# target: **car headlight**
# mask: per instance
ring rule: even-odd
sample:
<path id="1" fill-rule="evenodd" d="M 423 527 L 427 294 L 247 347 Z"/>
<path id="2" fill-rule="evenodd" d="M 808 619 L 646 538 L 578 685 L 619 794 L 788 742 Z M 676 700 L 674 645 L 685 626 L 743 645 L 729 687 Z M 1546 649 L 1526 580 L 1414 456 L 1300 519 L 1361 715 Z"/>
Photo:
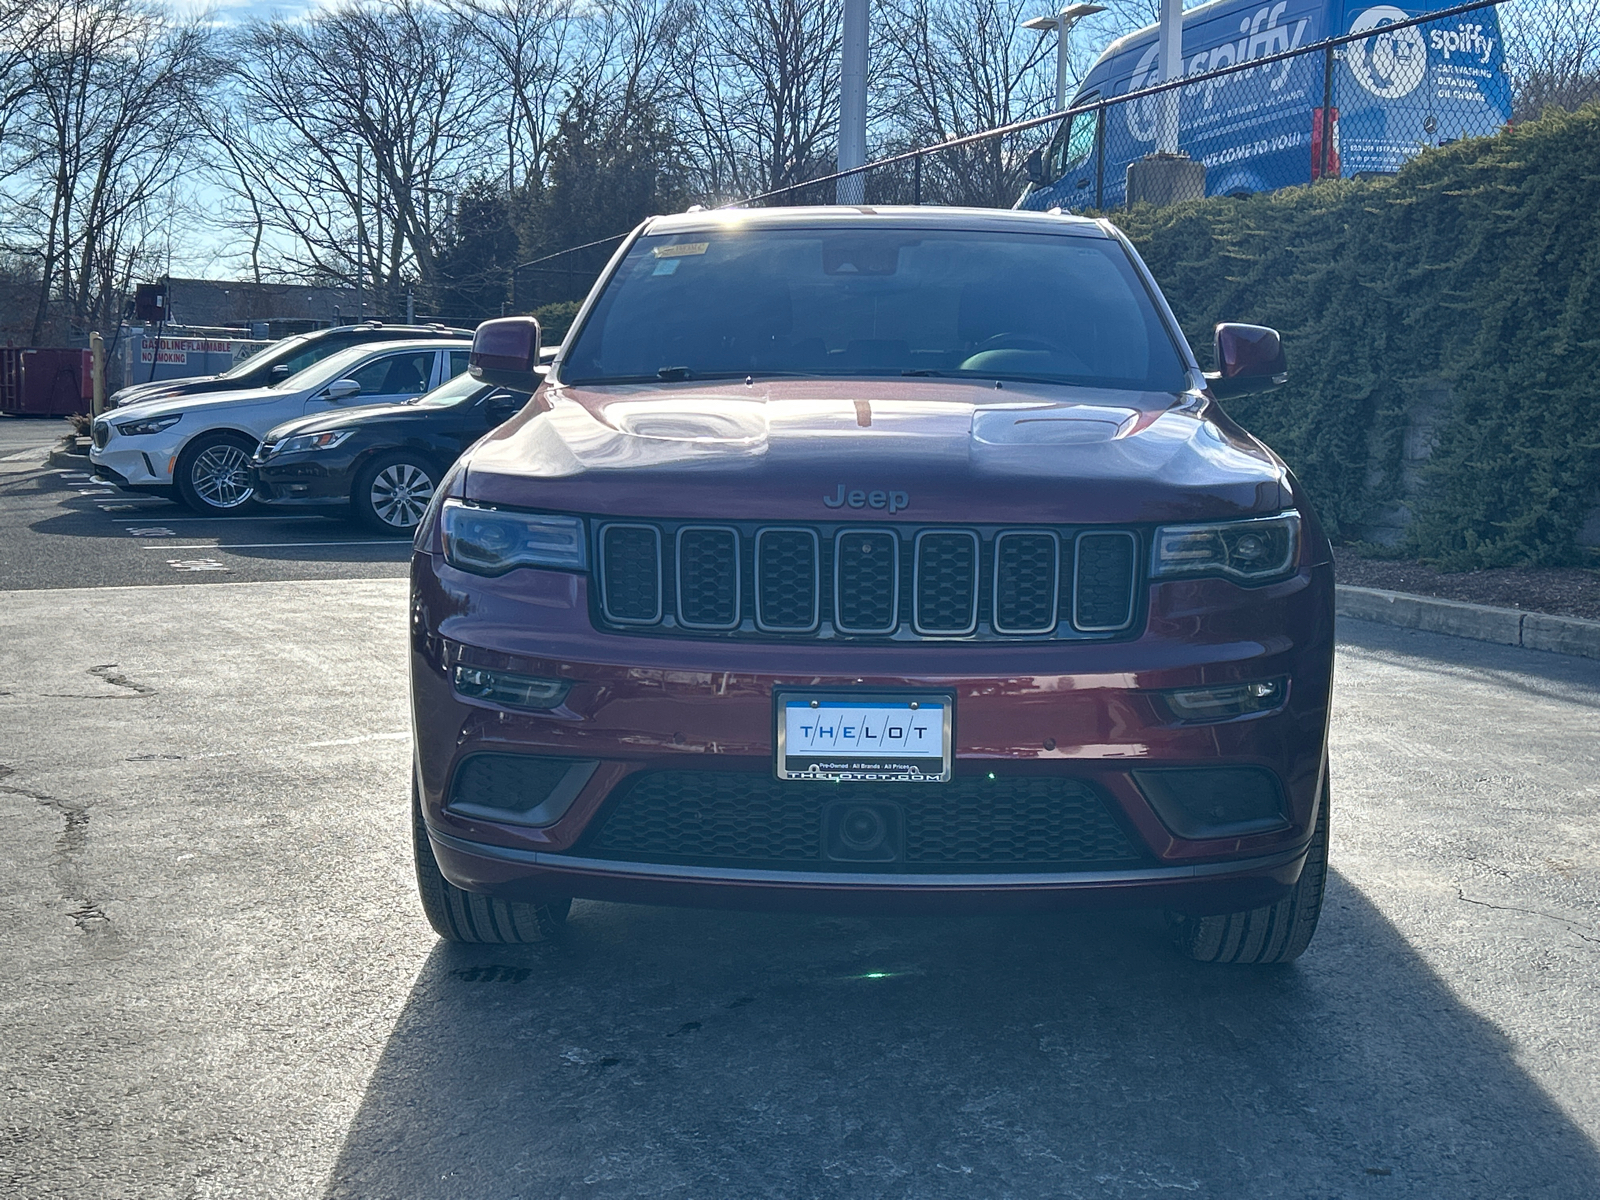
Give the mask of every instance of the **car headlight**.
<path id="1" fill-rule="evenodd" d="M 1294 511 L 1270 517 L 1227 522 L 1159 527 L 1155 534 L 1152 573 L 1155 577 L 1206 574 L 1218 574 L 1242 581 L 1261 582 L 1290 573 L 1297 563 L 1300 537 L 1300 516 Z"/>
<path id="2" fill-rule="evenodd" d="M 582 571 L 587 563 L 584 522 L 576 517 L 528 513 L 472 506 L 453 499 L 444 502 L 441 515 L 445 557 L 450 566 L 481 575 L 500 575 L 517 566 L 540 566 Z"/>
<path id="3" fill-rule="evenodd" d="M 273 445 L 268 452 L 269 457 L 290 453 L 329 450 L 340 445 L 353 435 L 354 429 L 343 429 L 316 433 L 291 436 Z"/>
<path id="4" fill-rule="evenodd" d="M 154 434 L 168 429 L 181 420 L 182 413 L 112 424 L 118 433 L 127 436 Z"/>

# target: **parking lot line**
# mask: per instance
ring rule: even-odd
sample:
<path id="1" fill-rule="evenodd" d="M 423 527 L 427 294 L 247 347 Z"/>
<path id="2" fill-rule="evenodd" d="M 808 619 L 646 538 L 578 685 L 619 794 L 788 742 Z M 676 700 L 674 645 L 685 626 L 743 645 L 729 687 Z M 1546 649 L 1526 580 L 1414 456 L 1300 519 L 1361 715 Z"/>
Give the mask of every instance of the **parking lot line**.
<path id="1" fill-rule="evenodd" d="M 384 545 L 399 547 L 410 545 L 402 539 L 385 539 L 336 541 L 320 541 L 285 543 L 274 542 L 223 544 L 207 543 L 187 545 L 158 544 L 139 547 L 144 550 L 234 549 L 257 548 L 291 548 L 337 546 Z"/>
<path id="2" fill-rule="evenodd" d="M 204 517 L 166 518 L 163 523 L 218 521 L 231 523 L 247 521 L 324 521 L 330 518 L 314 515 L 297 515 L 280 517 L 270 516 L 242 517 Z M 143 524 L 141 519 L 117 519 L 116 523 L 127 524 Z"/>

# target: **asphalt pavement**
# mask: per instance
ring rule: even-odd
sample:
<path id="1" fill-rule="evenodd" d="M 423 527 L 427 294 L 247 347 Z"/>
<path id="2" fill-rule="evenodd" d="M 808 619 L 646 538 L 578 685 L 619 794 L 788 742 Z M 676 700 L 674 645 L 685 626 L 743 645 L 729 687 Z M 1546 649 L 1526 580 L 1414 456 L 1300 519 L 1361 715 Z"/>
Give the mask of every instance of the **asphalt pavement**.
<path id="1" fill-rule="evenodd" d="M 48 464 L 49 451 L 67 430 L 64 421 L 0 417 L 0 590 L 183 583 L 404 576 L 410 539 L 379 535 L 346 517 L 342 510 L 281 510 L 258 505 L 229 518 L 199 517 L 176 501 L 127 491 L 94 479 L 87 458 L 66 466 Z"/>
<path id="2" fill-rule="evenodd" d="M 562 940 L 524 949 L 453 948 L 436 942 L 416 903 L 410 869 L 404 581 L 366 578 L 257 582 L 175 571 L 149 587 L 0 590 L 0 922 L 0 1195 L 23 1198 L 643 1198 L 1440 1197 L 1600 1197 L 1600 662 L 1344 621 L 1333 733 L 1333 869 L 1322 929 L 1297 965 L 1261 970 L 1199 966 L 1171 953 L 1157 917 L 1142 913 L 963 919 L 848 919 L 673 910 L 578 902 Z"/>

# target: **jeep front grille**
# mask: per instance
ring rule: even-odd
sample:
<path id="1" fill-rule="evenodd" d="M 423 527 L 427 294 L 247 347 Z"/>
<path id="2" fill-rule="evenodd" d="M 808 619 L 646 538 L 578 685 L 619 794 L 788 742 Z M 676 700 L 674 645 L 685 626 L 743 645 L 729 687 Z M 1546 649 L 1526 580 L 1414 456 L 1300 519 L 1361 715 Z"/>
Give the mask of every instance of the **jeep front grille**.
<path id="1" fill-rule="evenodd" d="M 1142 542 L 1136 532 L 1120 529 L 802 525 L 629 521 L 598 523 L 593 556 L 598 577 L 596 617 L 601 625 L 642 633 L 777 639 L 800 637 L 899 640 L 1029 638 L 1072 640 L 1112 637 L 1132 631 L 1137 616 Z"/>

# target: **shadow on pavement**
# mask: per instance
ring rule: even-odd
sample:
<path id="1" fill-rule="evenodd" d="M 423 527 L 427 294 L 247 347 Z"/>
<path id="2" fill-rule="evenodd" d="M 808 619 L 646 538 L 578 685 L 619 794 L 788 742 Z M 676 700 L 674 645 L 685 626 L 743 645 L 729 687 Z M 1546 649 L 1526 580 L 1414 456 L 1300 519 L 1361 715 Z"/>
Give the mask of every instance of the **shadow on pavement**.
<path id="1" fill-rule="evenodd" d="M 1600 708 L 1600 660 L 1540 651 L 1345 618 L 1339 618 L 1337 628 L 1338 651 L 1343 668 L 1361 656 L 1382 661 L 1406 658 L 1409 667 L 1440 678 L 1492 684 L 1529 695 Z"/>
<path id="2" fill-rule="evenodd" d="M 1174 957 L 1156 915 L 1140 913 L 895 921 L 716 913 L 578 903 L 562 942 L 517 950 L 438 946 L 428 957 L 370 1081 L 326 1189 L 328 1198 L 789 1197 L 1122 1197 L 1154 1193 L 1214 1197 L 1592 1197 L 1600 1194 L 1600 1155 L 1517 1064 L 1502 1033 L 1464 1006 L 1362 894 L 1335 873 L 1321 932 L 1299 965 L 1256 971 L 1202 967 Z"/>

